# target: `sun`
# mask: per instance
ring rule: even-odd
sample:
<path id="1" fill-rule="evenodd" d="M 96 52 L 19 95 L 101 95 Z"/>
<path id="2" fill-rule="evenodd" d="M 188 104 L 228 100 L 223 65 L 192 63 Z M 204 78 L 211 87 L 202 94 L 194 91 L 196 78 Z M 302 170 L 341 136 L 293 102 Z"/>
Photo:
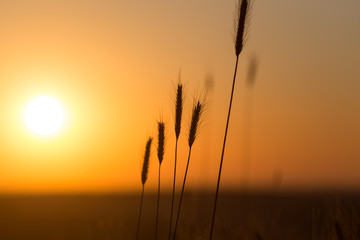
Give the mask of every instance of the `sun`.
<path id="1" fill-rule="evenodd" d="M 37 134 L 42 135 L 49 135 L 53 134 L 58 131 L 61 127 L 63 123 L 64 119 L 64 114 L 63 109 L 60 103 L 54 98 L 47 96 L 39 96 L 31 101 L 28 105 L 26 109 L 25 116 L 25 120 L 27 125 L 31 130 Z"/>

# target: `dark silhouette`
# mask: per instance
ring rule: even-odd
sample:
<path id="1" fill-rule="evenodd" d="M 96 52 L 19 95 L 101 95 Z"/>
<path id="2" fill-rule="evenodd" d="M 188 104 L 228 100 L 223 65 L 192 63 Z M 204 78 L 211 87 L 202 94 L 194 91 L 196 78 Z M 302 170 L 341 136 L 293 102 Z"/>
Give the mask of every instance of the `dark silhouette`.
<path id="1" fill-rule="evenodd" d="M 222 168 L 226 142 L 229 123 L 231 111 L 233 96 L 235 84 L 239 56 L 243 48 L 243 45 L 245 33 L 245 26 L 247 22 L 246 20 L 248 15 L 248 10 L 249 4 L 248 0 L 242 0 L 239 6 L 239 12 L 237 22 L 237 27 L 236 31 L 237 33 L 235 41 L 235 47 L 236 61 L 234 74 L 232 87 L 230 99 L 229 107 L 225 131 L 223 146 L 221 156 L 219 171 L 216 190 L 212 221 L 210 231 L 210 235 L 209 239 L 211 240 L 213 235 L 213 231 L 215 219 L 217 203 L 219 188 L 221 176 Z"/>
<path id="2" fill-rule="evenodd" d="M 149 164 L 150 154 L 152 139 L 151 137 L 150 137 L 147 142 L 145 149 L 144 159 L 143 164 L 142 173 L 141 171 L 142 190 L 141 197 L 139 214 L 138 221 L 136 237 L 137 240 L 139 236 L 140 222 L 141 218 L 143 201 L 144 191 L 144 187 L 147 180 Z"/>
<path id="3" fill-rule="evenodd" d="M 161 121 L 159 121 L 158 124 L 158 139 L 157 154 L 159 162 L 158 182 L 158 189 L 157 204 L 156 215 L 155 234 L 155 240 L 157 239 L 158 227 L 158 220 L 160 195 L 160 183 L 161 169 L 161 165 L 164 157 L 165 141 L 165 123 Z"/>
<path id="4" fill-rule="evenodd" d="M 204 105 L 199 101 L 197 101 L 197 104 L 193 107 L 191 123 L 189 133 L 188 139 L 189 151 L 187 163 L 184 177 L 183 182 L 180 198 L 178 210 L 175 224 L 174 233 L 174 240 L 176 239 L 176 234 L 181 208 L 181 207 L 183 196 L 186 180 L 191 154 L 192 147 L 197 135 L 198 131 L 199 124 L 200 118 L 202 114 Z"/>
<path id="5" fill-rule="evenodd" d="M 176 137 L 175 148 L 175 152 L 174 173 L 173 183 L 172 196 L 171 205 L 170 216 L 170 220 L 169 231 L 168 240 L 172 239 L 171 238 L 172 223 L 173 213 L 174 201 L 175 189 L 176 177 L 177 157 L 177 151 L 178 141 L 180 134 L 181 130 L 181 126 L 183 107 L 183 101 L 184 103 L 183 96 L 183 85 L 179 83 L 178 84 L 176 94 L 176 99 L 175 106 L 176 104 L 175 115 L 175 133 Z M 179 82 L 180 80 L 180 72 L 179 74 Z"/>

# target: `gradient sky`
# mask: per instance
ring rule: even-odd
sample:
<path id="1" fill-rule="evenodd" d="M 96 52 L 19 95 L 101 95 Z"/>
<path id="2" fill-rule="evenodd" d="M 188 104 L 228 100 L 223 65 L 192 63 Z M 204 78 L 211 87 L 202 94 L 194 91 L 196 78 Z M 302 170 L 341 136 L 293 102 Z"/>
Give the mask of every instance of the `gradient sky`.
<path id="1" fill-rule="evenodd" d="M 190 112 L 193 100 L 203 92 L 205 79 L 213 79 L 213 86 L 207 98 L 207 108 L 193 152 L 188 178 L 190 187 L 215 187 L 235 59 L 233 39 L 233 27 L 235 1 L 211 0 L 186 1 L 74 0 L 13 0 L 0 3 L 0 192 L 48 192 L 137 191 L 140 187 L 140 168 L 147 136 L 156 136 L 156 121 L 162 117 L 167 125 L 167 145 L 162 170 L 163 188 L 169 188 L 174 159 L 173 99 L 180 67 L 186 92 L 183 131 L 180 139 L 179 174 L 182 178 L 188 149 L 186 143 Z M 258 188 L 272 188 L 277 180 L 285 188 L 360 188 L 360 182 L 360 46 L 360 0 L 320 0 L 316 1 L 256 0 L 252 7 L 252 17 L 246 44 L 240 58 L 235 96 L 223 171 L 222 188 L 240 188 L 244 182 L 242 162 L 247 131 L 247 103 L 253 105 L 250 152 L 249 185 Z M 65 127 L 56 135 L 46 138 L 37 137 L 25 127 L 23 112 L 29 101 L 39 95 L 49 95 L 58 99 L 66 110 L 67 116 Z M 254 55 L 258 60 L 258 71 L 254 89 L 249 89 L 245 83 L 249 61 Z M 155 188 L 158 163 L 153 147 L 148 188 Z"/>

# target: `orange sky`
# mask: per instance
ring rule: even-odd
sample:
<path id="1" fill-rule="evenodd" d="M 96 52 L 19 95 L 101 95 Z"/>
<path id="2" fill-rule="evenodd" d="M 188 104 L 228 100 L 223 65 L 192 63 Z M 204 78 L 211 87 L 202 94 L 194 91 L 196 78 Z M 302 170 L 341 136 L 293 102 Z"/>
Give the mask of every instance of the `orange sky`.
<path id="1" fill-rule="evenodd" d="M 207 1 L 126 1 L 14 0 L 0 2 L 0 192 L 137 191 L 140 186 L 140 167 L 147 136 L 156 134 L 156 122 L 162 115 L 167 125 L 167 147 L 162 169 L 163 188 L 170 187 L 174 149 L 173 112 L 172 99 L 179 69 L 181 68 L 187 98 L 184 115 L 183 130 L 180 140 L 179 175 L 182 176 L 187 154 L 186 138 L 192 99 L 201 93 L 206 77 L 210 75 L 214 82 L 214 89 L 209 93 L 207 108 L 193 152 L 188 178 L 190 187 L 215 187 L 235 59 L 232 38 L 233 16 L 235 2 L 215 0 Z M 340 4 L 336 1 L 276 1 L 257 0 L 253 5 L 250 31 L 240 61 L 222 180 L 222 187 L 239 188 L 242 184 L 242 164 L 245 114 L 244 103 L 251 97 L 253 105 L 249 186 L 272 188 L 275 175 L 281 174 L 283 188 L 302 187 L 360 187 L 360 153 L 358 144 L 360 140 L 360 67 L 360 30 L 359 1 L 350 0 Z M 64 127 L 57 135 L 41 139 L 24 127 L 23 111 L 29 101 L 42 94 L 51 95 L 60 101 L 69 116 Z M 255 54 L 260 63 L 255 87 L 252 92 L 244 85 L 249 61 Z M 158 163 L 153 147 L 148 188 L 155 188 Z"/>

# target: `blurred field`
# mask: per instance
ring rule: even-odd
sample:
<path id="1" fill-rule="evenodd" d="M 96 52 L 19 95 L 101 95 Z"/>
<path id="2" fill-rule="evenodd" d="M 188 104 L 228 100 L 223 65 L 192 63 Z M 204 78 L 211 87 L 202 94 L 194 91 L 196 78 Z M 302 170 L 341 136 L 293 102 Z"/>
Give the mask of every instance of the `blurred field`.
<path id="1" fill-rule="evenodd" d="M 222 193 L 219 198 L 217 217 L 214 239 L 287 239 L 291 240 L 318 239 L 360 239 L 360 223 L 359 219 L 360 207 L 360 194 L 356 193 L 338 194 L 305 194 L 295 193 L 281 194 L 259 193 L 250 194 L 228 193 Z M 134 239 L 135 235 L 140 197 L 136 195 L 59 195 L 47 196 L 43 195 L 33 196 L 17 195 L 11 196 L 1 195 L 0 200 L 0 240 L 59 240 L 64 239 L 81 240 Z M 179 239 L 208 239 L 214 194 L 187 194 L 184 199 L 183 214 L 180 219 L 179 234 Z M 146 194 L 144 200 L 143 216 L 141 226 L 140 239 L 154 239 L 156 200 L 155 195 Z M 163 195 L 161 199 L 159 222 L 159 239 L 167 239 L 170 201 L 170 195 Z"/>

